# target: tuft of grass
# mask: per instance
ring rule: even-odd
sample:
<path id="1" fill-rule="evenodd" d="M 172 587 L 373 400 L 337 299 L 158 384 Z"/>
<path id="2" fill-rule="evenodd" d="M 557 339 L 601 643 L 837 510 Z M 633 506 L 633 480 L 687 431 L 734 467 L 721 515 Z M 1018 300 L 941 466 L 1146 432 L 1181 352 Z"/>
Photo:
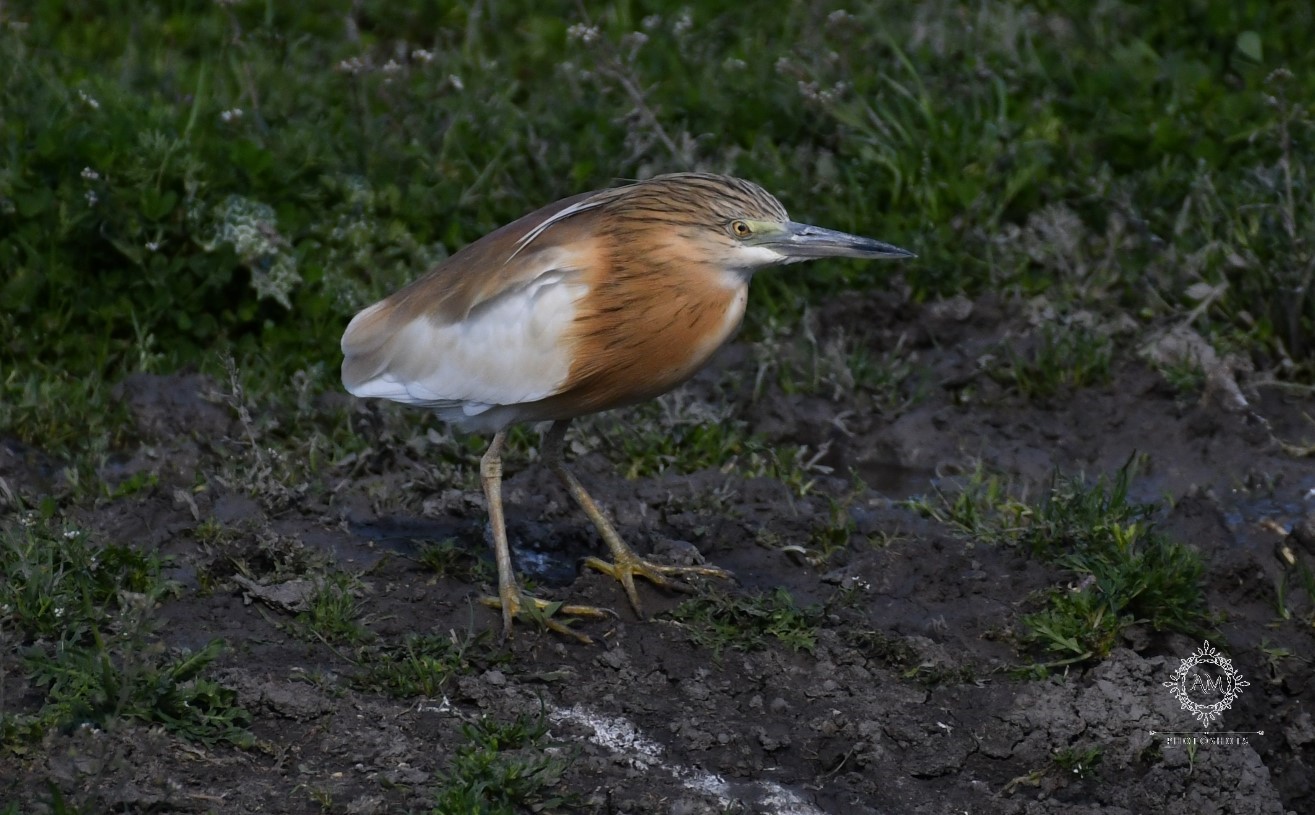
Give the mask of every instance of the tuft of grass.
<path id="1" fill-rule="evenodd" d="M 885 414 L 896 414 L 910 405 L 922 395 L 908 384 L 914 369 L 900 342 L 895 348 L 878 353 L 873 350 L 871 339 L 849 332 L 842 326 L 828 326 L 824 332 L 815 316 L 807 313 L 799 325 L 768 321 L 754 345 L 756 365 L 754 399 L 760 399 L 768 382 L 774 382 L 784 394 L 811 394 L 838 401 L 843 395 L 859 392 L 869 395 L 875 408 Z"/>
<path id="2" fill-rule="evenodd" d="M 828 508 L 823 521 L 814 528 L 810 534 L 809 541 L 818 563 L 825 564 L 836 554 L 848 548 L 852 537 L 856 534 L 857 524 L 851 511 L 852 497 L 847 500 L 843 499 L 828 498 Z"/>
<path id="3" fill-rule="evenodd" d="M 547 743 L 548 723 L 544 717 L 519 716 L 507 724 L 485 718 L 462 725 L 463 744 L 457 747 L 451 764 L 437 780 L 440 789 L 432 813 L 436 815 L 450 815 L 454 813 L 480 813 L 484 815 L 515 815 L 527 811 L 552 811 L 563 804 L 563 799 L 550 794 L 572 761 L 559 748 Z"/>
<path id="4" fill-rule="evenodd" d="M 1083 780 L 1093 776 L 1103 757 L 1103 750 L 1098 744 L 1087 748 L 1069 747 L 1058 750 L 1052 755 L 1052 761 L 1055 767 L 1062 772 L 1074 775 Z"/>
<path id="5" fill-rule="evenodd" d="M 1046 325 L 1027 352 L 1021 353 L 1013 347 L 1003 348 L 1003 365 L 992 372 L 992 376 L 1027 399 L 1040 398 L 1109 382 L 1112 356 L 1112 341 L 1089 328 L 1076 325 L 1057 327 Z"/>
<path id="6" fill-rule="evenodd" d="M 1191 360 L 1183 360 L 1159 366 L 1159 371 L 1169 386 L 1182 399 L 1197 399 L 1205 387 L 1206 379 L 1206 373 L 1199 364 Z"/>
<path id="7" fill-rule="evenodd" d="M 795 494 L 801 497 L 812 490 L 817 475 L 831 472 L 829 468 L 818 463 L 828 449 L 815 450 L 799 444 L 776 444 L 749 432 L 746 421 L 732 417 L 733 406 L 729 397 L 718 405 L 691 399 L 684 393 L 677 391 L 640 405 L 580 422 L 584 427 L 595 426 L 599 435 L 583 435 L 571 444 L 582 452 L 596 444 L 606 449 L 610 457 L 622 465 L 627 478 L 645 478 L 671 471 L 687 473 L 710 469 L 737 473 L 746 478 L 769 477 L 782 482 Z"/>
<path id="8" fill-rule="evenodd" d="M 112 625 L 120 612 L 136 597 L 152 603 L 174 592 L 175 588 L 161 577 L 164 561 L 153 553 L 144 553 L 122 545 L 92 546 L 84 532 L 74 527 L 62 527 L 53 520 L 30 513 L 21 516 L 17 526 L 0 529 L 0 570 L 7 578 L 0 582 L 0 619 L 6 628 L 13 627 L 27 639 L 84 642 L 94 632 Z"/>
<path id="9" fill-rule="evenodd" d="M 22 516 L 18 525 L 0 530 L 0 569 L 8 578 L 0 584 L 0 626 L 19 632 L 16 648 L 25 680 L 43 691 L 39 710 L 31 713 L 0 713 L 0 735 L 7 746 L 38 738 L 44 730 L 88 724 L 106 728 L 116 719 L 153 723 L 190 740 L 247 746 L 255 742 L 246 728 L 251 716 L 236 704 L 236 693 L 203 676 L 205 669 L 223 652 L 224 642 L 215 639 L 195 653 L 171 653 L 158 640 L 153 612 L 177 588 L 162 576 L 163 559 L 122 546 L 93 547 L 79 530 L 30 514 Z"/>
<path id="10" fill-rule="evenodd" d="M 1134 462 L 1130 460 L 1110 481 L 1102 477 L 1093 483 L 1056 476 L 1038 504 L 1010 497 L 1001 480 L 977 470 L 954 498 L 937 491 L 936 498 L 911 500 L 911 507 L 955 528 L 971 540 L 1022 547 L 1035 557 L 1060 566 L 1075 577 L 1076 586 L 1049 592 L 1042 610 L 1025 616 L 1023 643 L 1037 646 L 1056 657 L 1056 665 L 1103 658 L 1130 625 L 1146 624 L 1155 630 L 1199 634 L 1208 620 L 1201 582 L 1204 566 L 1196 551 L 1172 540 L 1154 528 L 1155 505 L 1133 503 L 1128 496 Z"/>
<path id="11" fill-rule="evenodd" d="M 490 643 L 490 634 L 484 632 L 474 637 L 462 639 L 453 632 L 446 636 L 427 634 L 408 634 L 400 644 L 384 646 L 362 654 L 359 661 L 366 666 L 365 672 L 353 681 L 361 689 L 380 692 L 399 698 L 437 696 L 451 679 L 483 668 L 499 660 Z"/>
<path id="12" fill-rule="evenodd" d="M 745 651 L 761 650 L 775 641 L 793 650 L 811 652 L 816 644 L 817 631 L 822 615 L 821 608 L 813 606 L 800 608 L 787 590 L 779 588 L 771 592 L 743 595 L 718 592 L 685 601 L 669 613 L 670 618 L 682 624 L 693 643 L 711 649 L 718 658 L 727 649 Z"/>
<path id="13" fill-rule="evenodd" d="M 236 703 L 236 693 L 201 675 L 225 649 L 224 641 L 215 639 L 195 653 L 170 656 L 157 646 L 148 647 L 144 653 L 135 650 L 142 642 L 131 636 L 112 643 L 96 633 L 89 646 L 61 643 L 52 648 L 33 647 L 24 654 L 24 665 L 35 685 L 46 688 L 45 708 L 35 718 L 57 726 L 89 724 L 104 727 L 117 718 L 158 725 L 186 739 L 207 744 L 225 743 L 247 748 L 256 742 L 247 728 L 253 717 Z"/>
<path id="14" fill-rule="evenodd" d="M 394 0 L 341 8 L 322 0 L 287 9 L 217 2 L 175 9 L 101 0 L 98 13 L 73 25 L 57 6 L 5 7 L 0 26 L 0 233 L 0 363 L 0 430 L 61 458 L 72 497 L 105 496 L 99 465 L 132 431 L 111 386 L 126 374 L 194 368 L 223 381 L 228 357 L 245 373 L 249 422 L 223 480 L 278 506 L 325 487 L 324 470 L 356 474 L 386 464 L 391 443 L 422 444 L 418 414 L 382 422 L 413 431 L 358 436 L 359 424 L 380 416 L 316 398 L 338 388 L 332 349 L 353 312 L 497 227 L 564 195 L 677 168 L 725 171 L 758 180 L 803 219 L 891 240 L 920 253 L 896 272 L 913 300 L 955 293 L 1048 294 L 1060 309 L 1120 310 L 1146 321 L 1180 320 L 1286 378 L 1309 380 L 1315 371 L 1315 220 L 1310 197 L 1315 56 L 1301 37 L 1311 17 L 1306 7 L 1207 0 L 1193 20 L 1129 0 L 1047 3 L 1043 11 L 1015 4 L 929 3 L 911 13 L 886 0 L 845 12 L 803 3 L 769 16 L 736 4 L 700 4 L 675 13 L 614 6 L 603 12 L 455 6 L 433 15 Z M 914 396 L 897 350 L 879 357 L 830 332 L 796 374 L 780 368 L 784 390 L 869 390 L 879 410 L 896 412 Z M 763 274 L 752 288 L 748 337 L 799 324 L 810 299 L 889 284 L 890 266 L 831 261 L 799 274 Z M 636 472 L 770 460 L 732 426 L 644 441 L 631 457 Z M 1058 340 L 1016 363 L 1019 388 L 1041 392 L 1102 380 L 1102 359 Z M 437 464 L 461 450 L 444 440 Z"/>
<path id="15" fill-rule="evenodd" d="M 783 540 L 769 529 L 760 529 L 757 535 L 758 543 L 766 548 L 782 551 L 794 558 L 815 567 L 826 566 L 837 554 L 848 550 L 856 532 L 857 524 L 851 512 L 851 507 L 857 492 L 842 497 L 828 496 L 826 510 L 811 530 L 805 543 L 791 543 Z"/>
<path id="16" fill-rule="evenodd" d="M 321 579 L 310 599 L 308 608 L 297 616 L 297 623 L 307 632 L 328 643 L 347 644 L 357 644 L 372 638 L 373 634 L 362 622 L 362 603 L 359 597 L 361 587 L 358 579 L 346 573 L 335 572 Z"/>
<path id="17" fill-rule="evenodd" d="M 419 549 L 416 558 L 420 564 L 439 577 L 447 577 L 467 582 L 481 582 L 489 579 L 492 575 L 492 568 L 488 562 L 470 551 L 469 547 L 460 545 L 456 538 L 448 538 L 443 540 L 426 542 Z"/>

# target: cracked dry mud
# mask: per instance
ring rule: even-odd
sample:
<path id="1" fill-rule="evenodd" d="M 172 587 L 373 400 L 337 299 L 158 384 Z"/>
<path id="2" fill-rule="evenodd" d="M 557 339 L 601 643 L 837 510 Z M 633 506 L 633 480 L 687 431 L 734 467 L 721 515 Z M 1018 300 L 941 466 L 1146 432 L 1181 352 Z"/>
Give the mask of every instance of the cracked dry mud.
<path id="1" fill-rule="evenodd" d="M 121 388 L 144 439 L 120 459 L 122 469 L 157 468 L 159 486 L 86 512 L 82 521 L 99 538 L 159 549 L 172 556 L 185 591 L 162 607 L 169 646 L 195 648 L 219 636 L 231 646 L 212 671 L 253 714 L 259 749 L 206 748 L 142 726 L 50 734 L 37 759 L 0 768 L 6 789 L 48 778 L 107 812 L 430 812 L 438 777 L 461 742 L 460 725 L 478 717 L 548 716 L 552 741 L 574 757 L 559 786 L 564 811 L 595 813 L 1271 813 L 1315 811 L 1315 668 L 1312 629 L 1275 616 L 1276 546 L 1314 510 L 1315 467 L 1279 443 L 1311 444 L 1310 402 L 1242 383 L 1248 406 L 1179 395 L 1132 353 L 1117 357 L 1110 384 L 1028 403 L 982 373 L 983 359 L 1005 337 L 1027 335 L 1022 311 L 988 300 L 919 306 L 888 294 L 828 305 L 817 323 L 843 327 L 878 354 L 898 347 L 913 365 L 920 398 L 883 414 L 864 393 L 785 394 L 771 384 L 752 400 L 755 354 L 745 345 L 730 346 L 687 392 L 737 400 L 735 416 L 773 444 L 806 443 L 834 470 L 802 497 L 781 482 L 713 470 L 626 480 L 606 454 L 587 452 L 573 467 L 639 550 L 690 557 L 685 541 L 738 577 L 734 592 L 786 588 L 800 605 L 822 608 L 814 650 L 711 651 L 692 643 L 685 627 L 664 615 L 686 598 L 642 588 L 650 620 L 636 620 L 615 583 L 575 565 L 599 543 L 550 473 L 524 461 L 508 460 L 507 506 L 518 562 L 552 598 L 615 608 L 616 621 L 581 623 L 602 645 L 587 647 L 522 626 L 500 660 L 452 680 L 435 697 L 398 699 L 353 688 L 350 650 L 295 636 L 287 624 L 306 596 L 290 582 L 270 590 L 229 575 L 203 593 L 195 580 L 213 555 L 194 538 L 199 517 L 239 531 L 230 545 L 255 551 L 259 541 L 307 550 L 361 576 L 364 621 L 381 638 L 494 629 L 498 616 L 475 601 L 489 586 L 433 574 L 413 558 L 420 540 L 450 538 L 484 557 L 487 543 L 479 492 L 425 481 L 423 459 L 398 450 L 377 472 L 326 474 L 323 498 L 291 493 L 276 506 L 209 480 L 224 455 L 213 439 L 240 435 L 229 410 L 200 397 L 215 386 L 196 376 L 136 377 Z M 1015 549 L 967 541 L 900 502 L 980 463 L 1036 494 L 1054 471 L 1111 475 L 1135 452 L 1149 457 L 1133 488 L 1145 500 L 1168 499 L 1160 527 L 1204 555 L 1206 600 L 1220 616 L 1216 641 L 1250 682 L 1221 726 L 1253 733 L 1245 744 L 1172 747 L 1150 732 L 1196 728 L 1162 684 L 1200 641 L 1137 629 L 1102 662 L 1035 680 L 1009 670 L 1029 661 L 1008 636 L 1037 594 L 1072 577 Z M 853 522 L 849 544 L 820 567 L 784 549 L 809 539 L 840 499 Z M 42 477 L 38 466 L 11 446 L 0 463 L 9 482 Z M 380 512 L 371 495 L 404 486 L 415 493 L 403 510 Z M 1060 767 L 1058 753 L 1100 748 L 1093 767 Z M 1296 656 L 1273 666 L 1261 648 L 1285 647 Z M 1315 550 L 1292 535 L 1296 554 L 1311 563 Z"/>

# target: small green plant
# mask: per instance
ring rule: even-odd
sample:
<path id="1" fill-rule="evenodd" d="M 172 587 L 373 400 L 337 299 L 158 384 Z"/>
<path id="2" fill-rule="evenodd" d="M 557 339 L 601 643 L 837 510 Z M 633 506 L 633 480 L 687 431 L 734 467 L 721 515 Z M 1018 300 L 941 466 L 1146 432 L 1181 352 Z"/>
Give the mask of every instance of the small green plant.
<path id="1" fill-rule="evenodd" d="M 77 643 L 86 642 L 93 632 L 112 623 L 128 598 L 142 598 L 142 602 L 153 603 L 176 590 L 161 574 L 164 563 L 157 555 L 118 545 L 93 546 L 82 531 L 30 513 L 22 516 L 17 526 L 0 530 L 0 570 L 7 578 L 0 582 L 0 624 L 18 629 L 27 640 L 46 639 Z"/>
<path id="2" fill-rule="evenodd" d="M 453 632 L 446 636 L 427 634 L 410 634 L 400 644 L 380 647 L 362 653 L 360 661 L 365 667 L 365 672 L 353 681 L 358 687 L 402 698 L 419 696 L 430 697 L 437 696 L 452 678 L 465 675 L 496 661 L 498 657 L 489 644 L 489 635 L 485 632 L 472 638 L 460 638 Z"/>
<path id="3" fill-rule="evenodd" d="M 416 557 L 420 564 L 439 577 L 446 577 L 468 582 L 480 582 L 489 579 L 492 573 L 489 563 L 472 552 L 467 546 L 462 546 L 456 538 L 449 538 L 434 542 L 427 542 L 421 545 Z"/>
<path id="4" fill-rule="evenodd" d="M 354 644 L 365 641 L 373 635 L 361 622 L 362 604 L 358 597 L 360 590 L 359 580 L 351 575 L 341 572 L 335 572 L 322 579 L 310 599 L 309 608 L 297 616 L 298 622 L 309 632 L 329 643 Z"/>
<path id="5" fill-rule="evenodd" d="M 458 747 L 450 765 L 438 780 L 440 788 L 432 815 L 453 815 L 457 813 L 479 813 L 483 815 L 517 815 L 525 811 L 551 811 L 562 804 L 562 799 L 549 794 L 571 762 L 559 749 L 545 742 L 548 726 L 546 719 L 520 716 L 507 724 L 484 718 L 461 726 L 465 743 Z"/>
<path id="6" fill-rule="evenodd" d="M 824 521 L 812 530 L 810 537 L 811 547 L 815 550 L 823 563 L 827 562 L 837 553 L 848 548 L 852 537 L 856 532 L 857 524 L 850 510 L 851 501 L 829 498 L 827 511 Z"/>
<path id="7" fill-rule="evenodd" d="M 1184 359 L 1165 364 L 1159 367 L 1160 373 L 1168 384 L 1181 399 L 1198 398 L 1205 385 L 1206 375 L 1202 367 L 1196 360 Z"/>
<path id="8" fill-rule="evenodd" d="M 1065 748 L 1055 751 L 1051 758 L 1054 766 L 1063 772 L 1075 775 L 1080 779 L 1085 780 L 1093 775 L 1103 756 L 1102 748 L 1098 746 L 1092 746 L 1084 749 L 1075 747 Z"/>
<path id="9" fill-rule="evenodd" d="M 1024 616 L 1024 642 L 1037 645 L 1057 656 L 1056 666 L 1105 656 L 1130 624 L 1145 623 L 1158 630 L 1199 633 L 1207 620 L 1201 584 L 1203 565 L 1195 551 L 1154 530 L 1155 505 L 1130 502 L 1128 494 L 1134 462 L 1130 460 L 1109 482 L 1102 478 L 1091 484 L 1080 479 L 1055 477 L 1040 502 L 1034 504 L 1009 496 L 1002 481 L 977 470 L 953 498 L 939 491 L 933 499 L 915 499 L 911 506 L 956 528 L 970 539 L 1023 547 L 1034 556 L 1061 566 L 1076 577 L 1077 586 L 1048 593 L 1043 610 Z"/>
<path id="10" fill-rule="evenodd" d="M 8 578 L 0 583 L 0 625 L 19 631 L 24 678 L 45 692 L 39 711 L 28 714 L 0 714 L 0 732 L 7 744 L 33 738 L 45 729 L 88 723 L 104 727 L 114 720 L 134 720 L 161 726 L 188 739 L 209 743 L 224 742 L 244 746 L 253 742 L 245 728 L 251 716 L 236 704 L 236 694 L 203 676 L 204 670 L 223 652 L 223 643 L 217 639 L 193 654 L 168 654 L 155 635 L 154 607 L 177 590 L 161 573 L 165 562 L 155 555 L 116 545 L 93 547 L 83 532 L 28 513 L 16 527 L 0 530 L 0 569 Z"/>
<path id="11" fill-rule="evenodd" d="M 24 655 L 24 664 L 36 685 L 46 687 L 46 706 L 38 718 L 61 725 L 88 723 L 103 727 L 113 719 L 128 719 L 158 725 L 187 739 L 208 744 L 223 742 L 242 747 L 250 746 L 255 740 L 246 728 L 251 721 L 250 713 L 236 704 L 236 693 L 200 675 L 223 652 L 224 642 L 215 639 L 195 653 L 169 657 L 158 647 L 141 648 L 142 643 L 133 636 L 117 642 L 107 641 L 97 633 L 90 646 L 63 644 L 52 649 L 32 648 Z"/>
<path id="12" fill-rule="evenodd" d="M 1109 338 L 1085 327 L 1074 325 L 1059 327 L 1045 326 L 1029 353 L 1020 353 L 1010 347 L 1003 350 L 1004 366 L 992 373 L 997 379 L 1017 390 L 1025 398 L 1044 398 L 1066 390 L 1073 390 L 1109 382 L 1112 353 L 1112 344 Z"/>
<path id="13" fill-rule="evenodd" d="M 620 448 L 619 463 L 624 466 L 625 477 L 631 479 L 654 476 L 670 470 L 683 473 L 730 466 L 740 457 L 761 447 L 762 442 L 751 437 L 746 431 L 742 422 L 720 421 L 705 423 L 690 421 L 669 425 L 661 425 L 656 422 L 650 425 L 633 424 L 616 439 Z"/>
<path id="14" fill-rule="evenodd" d="M 850 511 L 853 495 L 842 498 L 828 497 L 828 508 L 819 522 L 814 525 L 806 545 L 796 544 L 785 544 L 768 530 L 759 530 L 759 542 L 770 548 L 781 550 L 816 567 L 824 566 L 837 554 L 848 549 L 857 525 Z"/>
<path id="15" fill-rule="evenodd" d="M 787 590 L 779 588 L 771 592 L 743 595 L 718 592 L 685 601 L 668 615 L 684 626 L 694 644 L 712 649 L 717 657 L 726 649 L 745 651 L 759 650 L 776 641 L 795 651 L 812 651 L 816 643 L 817 629 L 823 615 L 819 607 L 800 608 Z"/>

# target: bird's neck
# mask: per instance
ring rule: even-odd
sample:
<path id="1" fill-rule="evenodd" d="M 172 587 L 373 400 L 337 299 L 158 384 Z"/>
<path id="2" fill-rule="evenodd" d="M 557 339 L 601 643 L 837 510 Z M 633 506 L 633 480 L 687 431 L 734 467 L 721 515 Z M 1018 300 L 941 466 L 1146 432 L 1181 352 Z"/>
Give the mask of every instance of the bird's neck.
<path id="1" fill-rule="evenodd" d="M 669 390 L 695 374 L 740 326 L 747 305 L 748 275 L 703 263 L 672 262 L 652 264 L 617 265 L 587 281 L 591 291 L 572 326 L 574 364 L 564 390 L 590 394 L 591 409 L 598 410 L 643 400 Z"/>

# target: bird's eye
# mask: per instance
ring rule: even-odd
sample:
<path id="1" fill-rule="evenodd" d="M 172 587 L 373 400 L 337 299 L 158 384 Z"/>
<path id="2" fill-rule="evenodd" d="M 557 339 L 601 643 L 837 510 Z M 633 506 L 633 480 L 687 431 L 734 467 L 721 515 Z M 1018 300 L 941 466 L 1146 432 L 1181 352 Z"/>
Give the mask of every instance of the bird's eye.
<path id="1" fill-rule="evenodd" d="M 746 221 L 738 219 L 731 222 L 730 227 L 731 231 L 736 237 L 743 238 L 749 237 L 752 233 L 752 229 Z"/>

